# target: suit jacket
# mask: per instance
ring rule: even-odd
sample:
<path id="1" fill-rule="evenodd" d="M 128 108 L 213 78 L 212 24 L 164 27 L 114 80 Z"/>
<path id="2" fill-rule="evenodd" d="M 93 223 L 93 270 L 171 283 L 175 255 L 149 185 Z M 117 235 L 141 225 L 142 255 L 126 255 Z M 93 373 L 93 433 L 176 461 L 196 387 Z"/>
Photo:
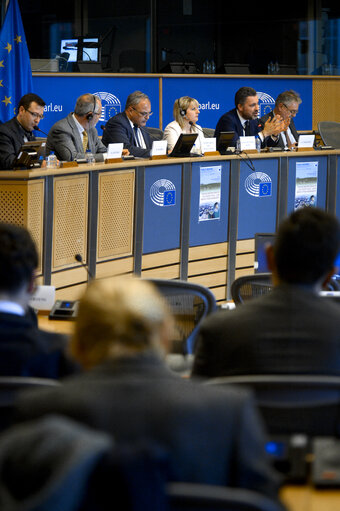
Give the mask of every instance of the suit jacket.
<path id="1" fill-rule="evenodd" d="M 149 157 L 152 146 L 152 140 L 145 127 L 141 127 L 140 129 L 147 149 L 137 147 L 134 135 L 134 133 L 129 120 L 125 112 L 122 112 L 109 119 L 110 120 L 106 123 L 102 139 L 106 147 L 111 143 L 123 143 L 125 148 L 129 150 L 130 154 L 139 157 Z"/>
<path id="2" fill-rule="evenodd" d="M 41 330 L 34 323 L 31 317 L 27 316 L 22 317 L 14 314 L 0 312 L 0 376 L 27 376 L 57 379 L 74 373 L 78 370 L 78 366 L 70 360 L 65 354 L 67 339 L 64 335 L 54 333 Z"/>
<path id="3" fill-rule="evenodd" d="M 317 374 L 340 375 L 340 308 L 338 304 L 332 303 L 309 290 L 298 286 L 282 285 L 277 287 L 269 294 L 260 298 L 256 298 L 230 311 L 221 312 L 208 318 L 201 326 L 193 368 L 193 375 L 208 377 L 247 374 Z"/>
<path id="4" fill-rule="evenodd" d="M 243 128 L 237 113 L 237 109 L 235 108 L 222 115 L 222 116 L 217 123 L 214 136 L 218 139 L 221 132 L 230 131 L 235 131 L 235 134 L 233 138 L 232 145 L 235 146 L 237 141 L 240 136 L 243 136 Z M 250 136 L 255 136 L 261 131 L 258 126 L 258 120 L 252 119 L 250 122 Z"/>
<path id="5" fill-rule="evenodd" d="M 251 397 L 242 389 L 218 389 L 204 386 L 192 381 L 183 379 L 170 371 L 156 355 L 147 352 L 138 355 L 107 362 L 88 372 L 64 381 L 63 385 L 48 392 L 40 391 L 22 394 L 17 405 L 17 412 L 20 419 L 30 419 L 53 413 L 64 415 L 112 435 L 117 444 L 126 443 L 133 446 L 143 441 L 148 441 L 161 447 L 168 453 L 174 480 L 249 488 L 272 496 L 276 496 L 277 486 L 276 474 L 269 466 L 265 453 L 262 427 Z"/>
<path id="6" fill-rule="evenodd" d="M 20 124 L 15 117 L 10 120 L 0 125 L 0 169 L 2 170 L 11 169 L 16 158 L 20 151 L 20 149 L 24 142 L 24 135 L 31 140 L 36 140 L 32 133 L 26 133 Z"/>
<path id="7" fill-rule="evenodd" d="M 53 150 L 60 161 L 72 161 L 76 159 L 85 157 L 81 136 L 73 118 L 73 114 L 71 112 L 66 118 L 62 119 L 53 125 L 48 134 L 46 145 L 46 154 L 48 154 Z M 94 154 L 96 161 L 103 161 L 103 155 L 107 150 L 99 138 L 96 128 L 94 126 L 88 130 L 88 146 L 92 154 Z"/>
<path id="8" fill-rule="evenodd" d="M 297 143 L 299 136 L 297 132 L 293 118 L 291 118 L 290 122 L 289 127 Z M 277 145 L 277 147 L 281 147 L 283 150 L 285 146 L 285 142 L 282 137 L 286 136 L 284 134 L 280 134 L 279 139 Z M 261 118 L 261 120 L 264 124 L 266 122 L 268 118 L 273 118 L 274 116 L 274 112 L 272 111 L 267 114 Z"/>
<path id="9" fill-rule="evenodd" d="M 221 132 L 230 131 L 234 131 L 235 133 L 232 142 L 232 146 L 236 146 L 236 143 L 239 137 L 243 136 L 243 127 L 238 116 L 236 107 L 234 109 L 224 114 L 219 120 L 216 127 L 214 136 L 218 139 Z M 249 136 L 256 136 L 261 130 L 258 119 L 253 119 L 249 121 L 250 123 L 250 131 Z M 261 147 L 263 148 L 267 146 L 276 146 L 278 141 L 274 141 L 271 137 L 265 137 L 261 142 Z"/>

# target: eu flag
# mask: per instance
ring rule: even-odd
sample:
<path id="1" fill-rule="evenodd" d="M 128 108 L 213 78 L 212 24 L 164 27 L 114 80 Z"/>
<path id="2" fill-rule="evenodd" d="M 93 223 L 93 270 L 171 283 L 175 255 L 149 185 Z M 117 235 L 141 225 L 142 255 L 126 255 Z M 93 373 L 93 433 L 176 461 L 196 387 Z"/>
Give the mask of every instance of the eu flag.
<path id="1" fill-rule="evenodd" d="M 10 119 L 17 114 L 17 106 L 21 97 L 26 93 L 33 92 L 32 75 L 28 50 L 22 23 L 18 0 L 10 0 L 3 25 L 0 34 L 0 120 L 4 122 Z"/>

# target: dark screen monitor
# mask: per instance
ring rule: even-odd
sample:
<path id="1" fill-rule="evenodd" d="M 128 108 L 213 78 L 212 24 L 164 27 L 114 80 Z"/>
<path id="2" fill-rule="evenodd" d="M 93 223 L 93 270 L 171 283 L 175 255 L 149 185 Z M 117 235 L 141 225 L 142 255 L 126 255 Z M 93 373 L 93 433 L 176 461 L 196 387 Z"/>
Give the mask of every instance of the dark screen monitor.
<path id="1" fill-rule="evenodd" d="M 175 157 L 186 157 L 191 156 L 190 152 L 194 144 L 196 139 L 198 136 L 198 134 L 194 133 L 190 134 L 181 134 L 178 139 L 174 147 L 172 152 L 168 155 L 170 156 Z"/>
<path id="2" fill-rule="evenodd" d="M 99 37 L 94 37 L 92 38 L 75 38 L 65 39 L 61 40 L 61 44 L 60 53 L 69 53 L 68 62 L 86 61 L 99 62 Z M 83 48 L 78 59 L 78 50 L 79 42 Z"/>
<path id="3" fill-rule="evenodd" d="M 276 235 L 273 233 L 255 233 L 255 257 L 254 268 L 256 273 L 265 273 L 269 272 L 266 257 L 265 248 L 267 244 L 273 244 L 275 240 Z"/>
<path id="4" fill-rule="evenodd" d="M 232 142 L 234 137 L 235 132 L 233 131 L 229 131 L 227 132 L 221 132 L 218 139 L 217 144 L 217 149 L 220 153 L 221 154 L 227 154 L 228 152 L 228 148 L 232 146 Z"/>

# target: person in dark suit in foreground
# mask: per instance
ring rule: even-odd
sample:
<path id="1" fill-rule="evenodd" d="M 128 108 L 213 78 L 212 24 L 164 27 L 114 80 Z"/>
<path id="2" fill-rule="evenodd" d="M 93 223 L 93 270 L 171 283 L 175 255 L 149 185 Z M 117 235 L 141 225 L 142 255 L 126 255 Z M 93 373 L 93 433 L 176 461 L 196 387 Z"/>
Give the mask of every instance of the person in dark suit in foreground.
<path id="1" fill-rule="evenodd" d="M 280 133 L 277 147 L 284 149 L 290 149 L 297 146 L 298 138 L 299 137 L 295 126 L 294 119 L 298 112 L 299 106 L 302 102 L 300 95 L 296 91 L 291 90 L 280 93 L 275 102 L 275 108 L 270 112 L 261 118 L 262 123 L 266 123 L 268 119 L 272 119 L 277 115 L 281 116 L 285 124 L 285 129 Z"/>
<path id="2" fill-rule="evenodd" d="M 150 152 L 152 147 L 152 140 L 145 127 L 148 120 L 152 114 L 151 109 L 151 105 L 149 97 L 145 94 L 139 91 L 135 91 L 128 96 L 125 107 L 124 112 L 120 113 L 109 119 L 105 126 L 102 139 L 103 143 L 107 146 L 111 143 L 124 143 L 124 149 L 128 149 L 131 155 L 138 157 L 146 158 L 150 156 Z"/>
<path id="3" fill-rule="evenodd" d="M 112 435 L 117 444 L 126 443 L 133 445 L 143 441 L 150 441 L 166 449 L 170 457 L 173 480 L 248 488 L 276 498 L 277 486 L 276 474 L 270 469 L 265 453 L 262 427 L 250 394 L 240 389 L 213 389 L 182 378 L 168 369 L 162 359 L 168 345 L 171 320 L 167 307 L 151 283 L 139 279 L 119 278 L 113 282 L 104 280 L 92 281 L 80 302 L 74 337 L 70 347 L 73 355 L 88 372 L 65 381 L 61 387 L 50 392 L 39 392 L 23 395 L 17 405 L 19 419 L 30 419 L 54 413 L 69 417 Z"/>
<path id="4" fill-rule="evenodd" d="M 243 136 L 257 136 L 260 138 L 262 147 L 269 146 L 276 146 L 278 139 L 278 135 L 283 128 L 281 116 L 276 116 L 265 123 L 260 122 L 258 118 L 259 108 L 259 102 L 256 90 L 250 87 L 242 87 L 235 93 L 235 108 L 224 114 L 217 123 L 214 136 L 218 139 L 221 132 L 231 131 L 235 132 L 232 143 L 235 147 L 238 139 Z"/>
<path id="5" fill-rule="evenodd" d="M 274 287 L 273 291 L 262 297 L 253 299 L 231 311 L 222 312 L 211 316 L 203 323 L 201 328 L 192 372 L 193 376 L 214 377 L 231 375 L 264 374 L 317 374 L 340 375 L 340 306 L 319 295 L 320 290 L 330 279 L 334 271 L 334 263 L 340 250 L 340 227 L 337 218 L 321 210 L 311 207 L 305 207 L 294 212 L 280 225 L 274 246 L 267 246 L 268 266 L 272 272 Z"/>
<path id="6" fill-rule="evenodd" d="M 34 290 L 35 271 L 38 265 L 38 254 L 34 243 L 27 230 L 19 226 L 0 223 L 0 376 L 26 376 L 50 378 L 56 379 L 74 373 L 78 366 L 66 356 L 66 337 L 62 335 L 44 331 L 38 328 L 35 316 L 29 308 L 29 301 Z"/>

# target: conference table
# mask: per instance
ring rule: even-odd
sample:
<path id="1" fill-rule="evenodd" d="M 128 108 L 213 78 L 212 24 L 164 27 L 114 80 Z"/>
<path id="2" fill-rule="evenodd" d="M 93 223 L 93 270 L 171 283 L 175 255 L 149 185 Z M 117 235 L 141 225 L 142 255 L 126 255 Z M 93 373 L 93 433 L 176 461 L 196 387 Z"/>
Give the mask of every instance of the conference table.
<path id="1" fill-rule="evenodd" d="M 301 202 L 301 190 L 304 185 L 304 176 L 308 178 L 308 192 L 317 206 L 340 215 L 339 166 L 339 151 L 306 151 L 299 152 L 273 152 L 222 156 L 214 154 L 198 158 L 135 159 L 112 163 L 59 168 L 0 172 L 0 220 L 27 226 L 37 245 L 40 257 L 37 283 L 55 286 L 57 299 L 77 299 L 85 288 L 90 275 L 99 278 L 109 278 L 119 274 L 134 274 L 149 278 L 182 279 L 205 285 L 212 290 L 218 302 L 229 300 L 231 284 L 237 277 L 254 272 L 254 233 L 273 233 L 281 220 Z M 216 202 L 219 206 L 218 214 L 212 212 Z M 80 254 L 84 265 L 74 258 Z"/>

